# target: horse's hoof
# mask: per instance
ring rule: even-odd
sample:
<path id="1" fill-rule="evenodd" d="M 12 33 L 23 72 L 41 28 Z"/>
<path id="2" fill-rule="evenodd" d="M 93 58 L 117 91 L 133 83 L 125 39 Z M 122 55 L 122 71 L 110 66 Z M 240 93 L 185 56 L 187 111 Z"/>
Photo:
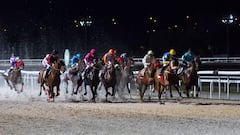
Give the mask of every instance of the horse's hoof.
<path id="1" fill-rule="evenodd" d="M 56 96 L 59 96 L 61 94 L 57 93 Z"/>

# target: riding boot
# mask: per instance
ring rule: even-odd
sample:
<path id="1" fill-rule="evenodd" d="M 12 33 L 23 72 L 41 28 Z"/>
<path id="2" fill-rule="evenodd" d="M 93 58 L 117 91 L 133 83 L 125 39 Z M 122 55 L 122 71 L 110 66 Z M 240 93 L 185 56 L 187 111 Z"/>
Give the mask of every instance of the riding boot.
<path id="1" fill-rule="evenodd" d="M 167 66 L 163 66 L 160 72 L 159 76 L 162 76 L 164 71 Z"/>
<path id="2" fill-rule="evenodd" d="M 88 73 L 89 68 L 87 68 L 83 71 L 82 75 L 83 81 L 85 79 Z"/>
<path id="3" fill-rule="evenodd" d="M 49 67 L 46 71 L 46 73 L 44 78 L 46 79 L 47 78 L 50 71 L 50 69 Z"/>

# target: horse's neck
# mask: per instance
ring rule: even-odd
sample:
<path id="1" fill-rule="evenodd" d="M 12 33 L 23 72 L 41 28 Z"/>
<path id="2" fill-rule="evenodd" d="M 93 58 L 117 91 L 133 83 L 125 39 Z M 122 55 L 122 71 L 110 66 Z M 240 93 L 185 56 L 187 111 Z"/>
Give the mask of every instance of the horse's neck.
<path id="1" fill-rule="evenodd" d="M 165 70 L 169 72 L 170 73 L 174 73 L 174 71 L 170 65 L 165 69 Z"/>

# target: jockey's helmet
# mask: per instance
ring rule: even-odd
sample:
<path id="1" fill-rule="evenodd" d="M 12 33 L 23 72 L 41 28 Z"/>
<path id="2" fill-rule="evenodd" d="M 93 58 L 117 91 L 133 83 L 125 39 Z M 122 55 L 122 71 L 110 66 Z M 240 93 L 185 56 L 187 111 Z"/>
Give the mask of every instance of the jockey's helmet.
<path id="1" fill-rule="evenodd" d="M 118 54 L 118 50 L 115 49 L 113 52 L 115 55 Z"/>
<path id="2" fill-rule="evenodd" d="M 53 56 L 54 55 L 58 54 L 58 51 L 54 49 L 52 52 Z"/>
<path id="3" fill-rule="evenodd" d="M 18 57 L 16 57 L 15 60 L 17 61 L 21 58 Z"/>
<path id="4" fill-rule="evenodd" d="M 91 49 L 90 53 L 92 54 L 96 53 L 96 50 L 95 49 Z"/>
<path id="5" fill-rule="evenodd" d="M 152 50 L 149 50 L 147 54 L 149 55 L 153 55 L 154 54 Z"/>
<path id="6" fill-rule="evenodd" d="M 114 54 L 113 49 L 109 49 L 108 53 L 111 54 L 113 54 L 113 52 Z"/>
<path id="7" fill-rule="evenodd" d="M 176 55 L 176 51 L 173 49 L 172 49 L 169 51 L 170 55 Z"/>
<path id="8" fill-rule="evenodd" d="M 119 63 L 123 63 L 124 62 L 124 58 L 123 57 L 119 57 L 118 60 Z"/>
<path id="9" fill-rule="evenodd" d="M 77 54 L 76 55 L 76 56 L 78 59 L 81 58 L 81 54 L 79 53 Z"/>
<path id="10" fill-rule="evenodd" d="M 189 54 L 192 54 L 192 50 L 189 48 L 188 50 Z"/>
<path id="11" fill-rule="evenodd" d="M 127 57 L 127 53 L 123 53 L 119 56 L 125 58 Z"/>

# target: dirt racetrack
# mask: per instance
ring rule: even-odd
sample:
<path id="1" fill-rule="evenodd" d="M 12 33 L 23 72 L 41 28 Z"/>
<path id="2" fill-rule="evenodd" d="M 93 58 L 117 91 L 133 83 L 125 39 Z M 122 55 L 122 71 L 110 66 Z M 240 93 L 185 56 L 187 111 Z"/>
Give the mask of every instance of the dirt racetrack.
<path id="1" fill-rule="evenodd" d="M 19 94 L 7 87 L 0 88 L 0 135 L 108 135 L 112 134 L 117 135 L 162 135 L 160 134 L 169 135 L 204 135 L 208 134 L 225 135 L 235 135 L 240 133 L 240 101 L 215 100 L 201 99 L 186 99 L 186 98 L 179 100 L 176 92 L 174 95 L 174 99 L 167 99 L 165 105 L 161 105 L 157 102 L 156 93 L 153 94 L 152 102 L 140 103 L 138 95 L 133 96 L 134 100 L 118 101 L 111 103 L 106 103 L 98 99 L 97 103 L 90 103 L 84 100 L 82 101 L 73 102 L 74 98 L 78 99 L 81 97 L 73 97 L 69 94 L 65 94 L 63 90 L 54 103 L 48 103 L 46 95 L 38 96 L 39 88 L 31 89 L 27 85 L 23 92 Z M 99 93 L 99 99 L 104 99 L 104 90 Z M 145 96 L 146 100 L 147 102 L 147 96 Z"/>
<path id="2" fill-rule="evenodd" d="M 238 101 L 232 102 L 215 100 L 195 99 L 184 99 L 178 102 L 166 101 L 165 105 L 161 105 L 155 102 L 147 103 L 99 103 L 77 102 L 60 101 L 53 103 L 48 103 L 44 100 L 11 100 L 5 99 L 0 101 L 0 134 L 3 135 L 79 135 L 106 135 L 110 134 L 119 135 L 125 134 L 130 135 L 143 135 L 147 134 L 152 135 L 167 134 L 174 135 L 211 134 L 224 135 L 229 134 L 235 135 L 240 133 L 240 109 Z"/>

